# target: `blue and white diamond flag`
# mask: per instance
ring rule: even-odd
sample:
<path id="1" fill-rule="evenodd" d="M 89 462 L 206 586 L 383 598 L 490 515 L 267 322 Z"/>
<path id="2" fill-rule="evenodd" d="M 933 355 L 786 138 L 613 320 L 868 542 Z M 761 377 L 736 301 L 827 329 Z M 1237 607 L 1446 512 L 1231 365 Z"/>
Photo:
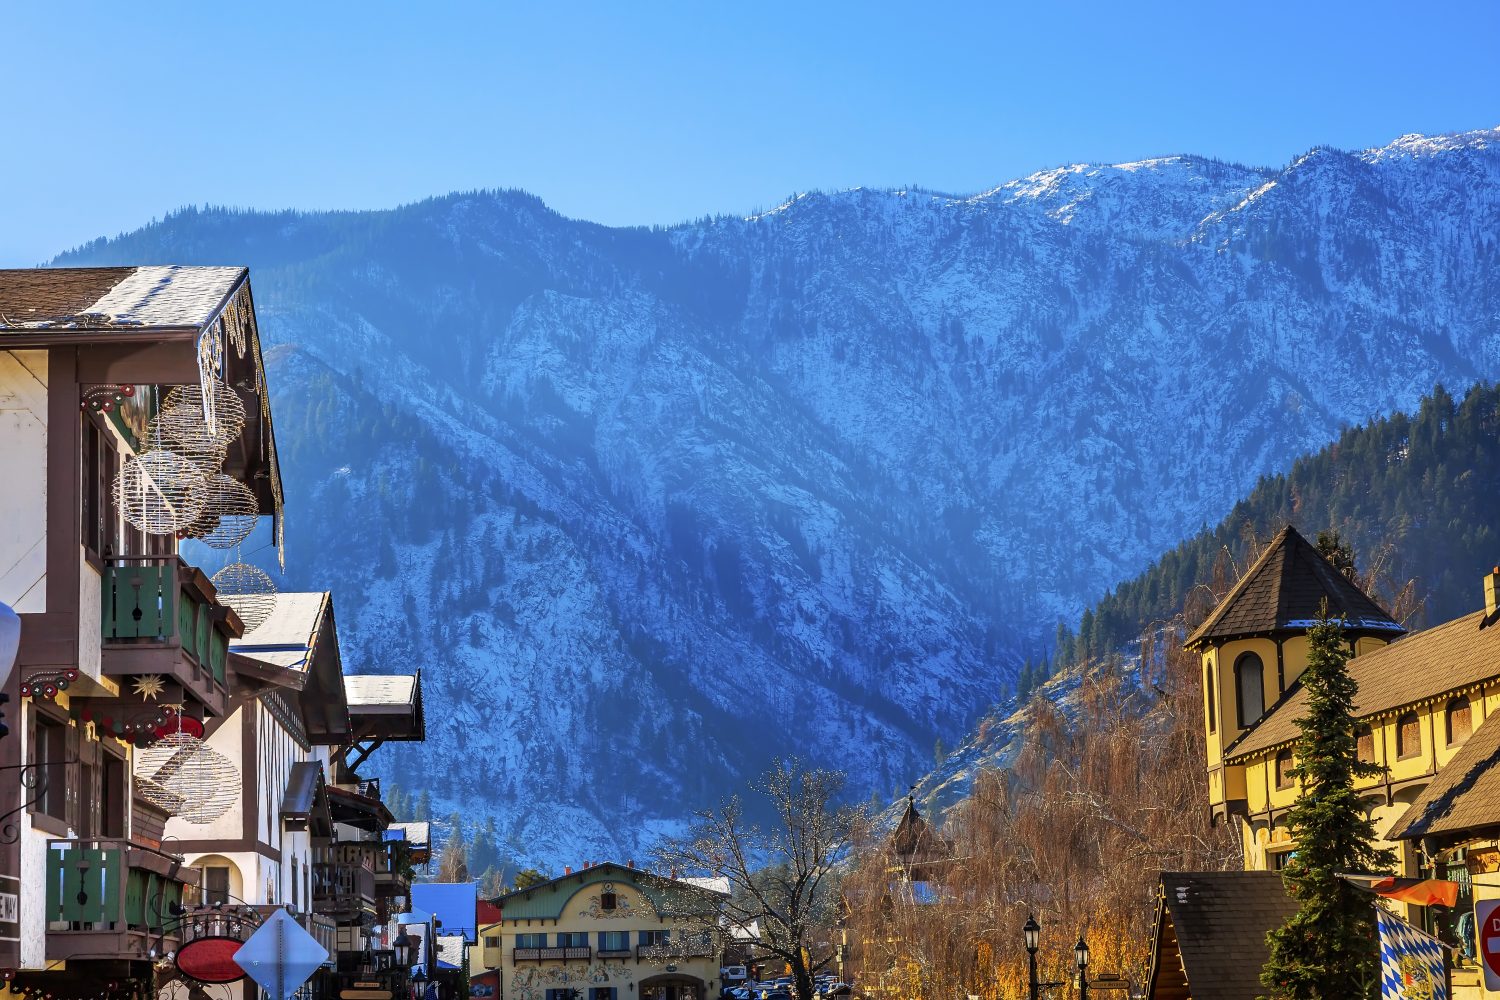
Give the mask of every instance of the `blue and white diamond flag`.
<path id="1" fill-rule="evenodd" d="M 1377 916 L 1381 962 L 1381 1000 L 1449 1000 L 1447 981 L 1445 948 L 1437 939 L 1377 906 Z"/>

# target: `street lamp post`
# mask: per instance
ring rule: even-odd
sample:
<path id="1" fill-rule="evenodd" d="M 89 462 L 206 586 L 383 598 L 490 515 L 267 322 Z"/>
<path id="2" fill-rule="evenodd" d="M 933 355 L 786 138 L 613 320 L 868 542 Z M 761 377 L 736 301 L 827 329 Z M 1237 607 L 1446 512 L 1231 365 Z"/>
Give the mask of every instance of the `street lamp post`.
<path id="1" fill-rule="evenodd" d="M 1087 1000 L 1088 994 L 1088 982 L 1087 969 L 1089 961 L 1089 948 L 1081 935 L 1075 947 L 1074 954 L 1079 976 L 1079 1000 Z"/>
<path id="2" fill-rule="evenodd" d="M 1036 955 L 1039 945 L 1040 927 L 1035 920 L 1033 915 L 1029 915 L 1026 923 L 1023 927 L 1023 935 L 1029 962 L 1029 1000 L 1039 1000 L 1039 987 Z"/>

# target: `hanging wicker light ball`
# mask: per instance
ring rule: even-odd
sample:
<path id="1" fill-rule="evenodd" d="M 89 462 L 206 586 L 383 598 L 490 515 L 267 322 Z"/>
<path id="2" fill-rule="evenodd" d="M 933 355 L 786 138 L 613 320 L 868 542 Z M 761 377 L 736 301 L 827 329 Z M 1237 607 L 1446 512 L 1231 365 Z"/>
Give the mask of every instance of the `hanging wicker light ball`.
<path id="1" fill-rule="evenodd" d="M 160 411 L 147 427 L 147 440 L 155 446 L 171 450 L 195 463 L 206 476 L 212 476 L 223 466 L 230 438 L 211 434 L 203 423 L 199 412 L 188 406 L 180 405 Z"/>
<path id="2" fill-rule="evenodd" d="M 219 600 L 234 609 L 244 625 L 247 634 L 266 622 L 275 609 L 277 600 L 277 588 L 273 580 L 256 566 L 241 561 L 226 565 L 210 578 L 218 593 Z"/>
<path id="3" fill-rule="evenodd" d="M 202 513 L 207 497 L 207 482 L 200 468 L 193 462 L 171 451 L 157 449 L 126 459 L 112 486 L 113 501 L 128 523 L 145 533 L 160 535 L 173 534 L 193 523 Z"/>
<path id="4" fill-rule="evenodd" d="M 181 731 L 172 733 L 135 752 L 133 766 L 138 791 L 154 805 L 190 823 L 206 824 L 223 815 L 235 802 L 239 788 L 239 772 L 232 761 L 194 736 Z"/>
<path id="5" fill-rule="evenodd" d="M 206 436 L 226 444 L 241 432 L 246 422 L 246 411 L 243 401 L 234 389 L 219 379 L 213 379 L 209 381 L 208 397 L 209 405 L 205 408 L 205 393 L 202 385 L 194 384 L 176 386 L 168 392 L 162 404 L 161 417 L 172 414 L 171 424 L 198 425 Z"/>
<path id="6" fill-rule="evenodd" d="M 190 525 L 178 533 L 179 537 L 197 539 L 214 548 L 229 549 L 244 541 L 252 532 L 259 516 L 258 504 L 252 491 L 245 485 L 220 472 L 209 477 L 207 481 L 207 496 L 202 515 Z"/>

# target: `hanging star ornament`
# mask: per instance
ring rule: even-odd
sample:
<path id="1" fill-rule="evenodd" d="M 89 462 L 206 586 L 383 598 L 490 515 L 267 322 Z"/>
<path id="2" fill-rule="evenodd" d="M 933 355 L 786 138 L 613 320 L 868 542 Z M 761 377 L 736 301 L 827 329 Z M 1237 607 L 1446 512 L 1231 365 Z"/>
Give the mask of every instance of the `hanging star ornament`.
<path id="1" fill-rule="evenodd" d="M 134 692 L 144 699 L 154 700 L 165 691 L 165 683 L 159 675 L 144 675 L 135 679 L 133 686 Z"/>

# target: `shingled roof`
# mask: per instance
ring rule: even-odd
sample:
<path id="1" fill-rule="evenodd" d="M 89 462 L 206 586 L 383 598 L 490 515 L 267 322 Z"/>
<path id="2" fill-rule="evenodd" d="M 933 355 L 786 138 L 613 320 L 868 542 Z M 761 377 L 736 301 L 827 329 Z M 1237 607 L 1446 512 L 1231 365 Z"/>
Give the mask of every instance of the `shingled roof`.
<path id="1" fill-rule="evenodd" d="M 1265 551 L 1198 629 L 1188 637 L 1187 646 L 1192 647 L 1291 629 L 1309 629 L 1317 620 L 1325 600 L 1330 616 L 1343 617 L 1350 632 L 1399 635 L 1405 630 L 1360 589 L 1334 567 L 1289 524 L 1277 534 Z"/>
<path id="2" fill-rule="evenodd" d="M 1269 931 L 1283 924 L 1298 906 L 1287 894 L 1279 873 L 1261 871 L 1162 873 L 1148 994 L 1152 1000 L 1254 1000 L 1265 993 L 1258 977 L 1270 953 L 1265 940 Z"/>
<path id="3" fill-rule="evenodd" d="M 248 273 L 244 267 L 165 266 L 14 269 L 0 270 L 0 333 L 47 330 L 68 331 L 108 330 L 191 329 L 203 327 L 220 312 Z"/>
<path id="4" fill-rule="evenodd" d="M 1359 687 L 1354 700 L 1354 713 L 1357 718 L 1375 717 L 1399 708 L 1443 697 L 1500 676 L 1500 623 L 1485 628 L 1486 612 L 1479 611 L 1404 638 L 1349 660 L 1349 673 Z M 1291 742 L 1300 735 L 1295 723 L 1306 711 L 1307 693 L 1298 681 L 1258 725 L 1225 750 L 1231 762 Z"/>
<path id="5" fill-rule="evenodd" d="M 1491 715 L 1469 738 L 1392 827 L 1387 839 L 1418 839 L 1424 837 L 1500 827 L 1500 716 Z M 1500 627 L 1486 630 L 1500 633 Z"/>

